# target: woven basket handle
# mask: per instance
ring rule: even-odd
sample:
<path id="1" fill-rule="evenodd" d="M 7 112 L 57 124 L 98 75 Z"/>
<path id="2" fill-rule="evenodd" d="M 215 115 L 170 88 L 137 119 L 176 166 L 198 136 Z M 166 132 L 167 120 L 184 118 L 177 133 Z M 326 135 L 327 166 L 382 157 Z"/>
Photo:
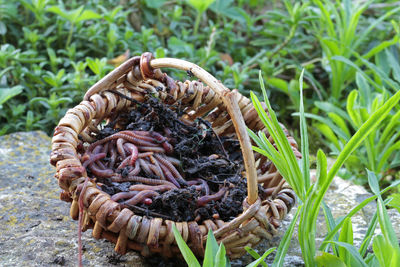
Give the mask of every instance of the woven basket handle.
<path id="1" fill-rule="evenodd" d="M 146 52 L 140 57 L 134 57 L 125 62 L 90 88 L 85 95 L 84 99 L 89 100 L 90 96 L 103 90 L 104 90 L 129 69 L 140 62 L 140 70 L 144 79 L 147 77 L 151 77 L 155 69 L 163 68 L 166 67 L 189 71 L 207 85 L 221 97 L 233 122 L 237 136 L 239 140 L 242 151 L 246 172 L 248 197 L 247 202 L 251 204 L 255 203 L 258 198 L 258 193 L 257 174 L 255 166 L 255 161 L 249 136 L 247 132 L 247 128 L 238 104 L 236 92 L 233 92 L 226 87 L 212 75 L 197 65 L 183 60 L 172 58 L 166 58 L 154 59 L 151 53 Z"/>

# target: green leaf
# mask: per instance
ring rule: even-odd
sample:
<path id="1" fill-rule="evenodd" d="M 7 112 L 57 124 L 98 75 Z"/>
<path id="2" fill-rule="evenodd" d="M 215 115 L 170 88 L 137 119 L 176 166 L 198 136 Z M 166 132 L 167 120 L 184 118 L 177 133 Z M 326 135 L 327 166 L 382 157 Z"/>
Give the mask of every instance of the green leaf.
<path id="1" fill-rule="evenodd" d="M 300 122 L 301 144 L 301 150 L 302 156 L 303 156 L 301 160 L 302 166 L 303 178 L 305 182 L 305 190 L 308 190 L 310 186 L 310 173 L 309 152 L 309 145 L 307 127 L 306 121 L 304 113 L 303 88 L 303 83 L 304 69 L 303 69 L 300 75 L 299 81 L 300 93 Z"/>
<path id="2" fill-rule="evenodd" d="M 85 21 L 83 20 L 99 19 L 103 17 L 99 14 L 91 10 L 84 10 L 76 20 L 76 22 Z"/>
<path id="3" fill-rule="evenodd" d="M 353 234 L 351 218 L 346 218 L 339 236 L 339 241 L 342 242 L 349 243 L 347 244 L 353 245 Z M 341 247 L 339 249 L 339 257 L 349 266 L 351 265 L 350 256 L 346 249 L 347 248 Z"/>
<path id="4" fill-rule="evenodd" d="M 320 255 L 316 256 L 316 262 L 318 267 L 346 267 L 346 265 L 341 259 L 334 255 L 330 254 L 326 252 L 320 252 Z"/>
<path id="5" fill-rule="evenodd" d="M 284 262 L 284 259 L 286 255 L 292 239 L 293 233 L 297 223 L 299 215 L 303 207 L 301 204 L 297 209 L 296 213 L 291 222 L 278 246 L 277 252 L 274 259 L 273 264 L 274 267 L 279 267 L 283 266 Z"/>
<path id="6" fill-rule="evenodd" d="M 264 261 L 265 258 L 275 250 L 275 248 L 271 248 L 269 249 L 260 257 L 256 260 L 247 265 L 246 267 L 255 267 L 261 264 L 264 266 L 264 264 L 266 265 Z"/>
<path id="7" fill-rule="evenodd" d="M 356 265 L 366 267 L 368 266 L 357 250 L 353 245 L 344 242 L 334 241 L 328 241 L 331 243 L 337 244 L 337 245 L 346 249 L 349 253 L 351 262 L 352 262 L 351 265 L 346 265 L 349 266 L 353 266 L 353 262 L 358 264 Z"/>
<path id="8" fill-rule="evenodd" d="M 388 206 L 392 207 L 393 208 L 397 209 L 397 210 L 400 214 L 400 194 L 398 193 L 394 193 L 396 194 L 392 194 L 388 197 L 391 198 L 390 203 L 389 201 Z"/>
<path id="9" fill-rule="evenodd" d="M 216 0 L 187 0 L 187 2 L 191 5 L 200 13 L 202 13 L 208 9 L 208 7 Z"/>
<path id="10" fill-rule="evenodd" d="M 274 87 L 278 88 L 281 91 L 287 94 L 289 93 L 289 86 L 288 82 L 282 79 L 278 78 L 269 78 L 268 80 L 267 78 L 267 83 Z"/>
<path id="11" fill-rule="evenodd" d="M 327 204 L 326 205 L 325 201 L 322 201 L 323 211 L 324 211 L 325 219 L 327 226 L 328 233 L 329 232 L 335 228 L 336 224 L 332 214 L 331 210 Z M 332 249 L 336 257 L 338 255 L 337 248 L 336 246 L 333 246 Z M 333 238 L 333 241 L 339 241 L 339 237 L 338 234 L 335 234 Z M 328 252 L 329 246 L 327 246 L 325 250 L 325 252 Z"/>
<path id="12" fill-rule="evenodd" d="M 18 85 L 11 88 L 0 88 L 0 106 L 6 102 L 13 97 L 17 96 L 18 95 L 23 92 L 23 87 L 20 85 Z"/>
<path id="13" fill-rule="evenodd" d="M 175 225 L 174 224 L 172 228 L 173 230 L 174 236 L 178 246 L 185 260 L 189 267 L 200 267 L 200 265 L 195 256 L 183 239 Z"/>
<path id="14" fill-rule="evenodd" d="M 203 263 L 203 267 L 213 267 L 214 261 L 215 258 L 219 248 L 218 244 L 211 230 L 211 228 L 208 233 L 206 246 L 205 251 L 204 259 Z"/>
<path id="15" fill-rule="evenodd" d="M 221 242 L 218 250 L 215 257 L 214 266 L 217 267 L 225 267 L 227 264 L 226 256 L 226 252 L 224 244 Z"/>
<path id="16" fill-rule="evenodd" d="M 255 250 L 250 247 L 246 246 L 245 249 L 253 258 L 257 260 L 258 259 L 262 256 L 258 254 Z M 260 264 L 264 267 L 268 267 L 268 265 L 263 261 L 261 261 Z"/>

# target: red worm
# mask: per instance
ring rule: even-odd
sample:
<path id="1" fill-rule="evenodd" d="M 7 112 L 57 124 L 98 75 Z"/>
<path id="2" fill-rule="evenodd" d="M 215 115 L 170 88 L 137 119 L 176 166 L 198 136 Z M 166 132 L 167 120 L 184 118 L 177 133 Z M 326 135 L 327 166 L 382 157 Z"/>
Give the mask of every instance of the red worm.
<path id="1" fill-rule="evenodd" d="M 205 195 L 209 195 L 210 191 L 208 184 L 205 180 L 201 179 L 197 179 L 197 181 L 200 181 L 204 190 L 205 194 Z"/>
<path id="2" fill-rule="evenodd" d="M 124 168 L 130 161 L 130 157 L 126 157 L 120 164 L 117 168 L 117 170 Z"/>
<path id="3" fill-rule="evenodd" d="M 125 146 L 131 151 L 131 155 L 129 163 L 129 165 L 133 166 L 138 158 L 138 149 L 135 145 L 130 143 L 126 143 Z"/>
<path id="4" fill-rule="evenodd" d="M 97 146 L 105 143 L 111 140 L 122 138 L 128 141 L 137 145 L 151 147 L 157 147 L 157 144 L 141 140 L 126 134 L 116 133 L 103 139 L 97 141 L 93 143 L 89 146 L 88 151 L 90 151 Z"/>
<path id="5" fill-rule="evenodd" d="M 173 152 L 173 148 L 171 144 L 168 143 L 167 139 L 160 134 L 156 132 L 152 131 L 151 133 L 150 131 L 150 135 L 156 139 L 159 143 L 161 143 L 166 152 L 166 153 L 171 154 Z"/>
<path id="6" fill-rule="evenodd" d="M 147 152 L 143 153 L 140 153 L 138 154 L 138 158 L 142 158 L 151 156 L 155 153 L 151 152 Z"/>
<path id="7" fill-rule="evenodd" d="M 153 174 L 152 170 L 149 167 L 147 162 L 146 161 L 142 159 L 138 159 L 140 165 L 142 169 L 146 174 L 152 176 L 150 175 L 154 175 Z"/>
<path id="8" fill-rule="evenodd" d="M 197 199 L 197 206 L 202 207 L 200 206 L 204 206 L 209 202 L 213 200 L 217 200 L 221 199 L 227 190 L 227 188 L 226 187 L 222 187 L 218 192 L 212 195 L 209 195 L 203 196 Z"/>
<path id="9" fill-rule="evenodd" d="M 161 169 L 162 169 L 167 180 L 174 184 L 178 188 L 180 188 L 180 185 L 168 169 L 168 168 L 161 164 L 160 165 Z"/>
<path id="10" fill-rule="evenodd" d="M 101 152 L 103 147 L 101 146 L 103 145 L 98 145 L 95 147 L 94 148 L 92 152 L 92 154 L 97 154 Z"/>
<path id="11" fill-rule="evenodd" d="M 164 157 L 171 162 L 174 166 L 180 166 L 181 162 L 177 159 L 172 157 L 166 156 Z"/>
<path id="12" fill-rule="evenodd" d="M 155 143 L 156 140 L 148 135 L 144 135 L 144 134 L 138 131 L 131 131 L 125 130 L 127 131 L 122 131 L 118 133 L 126 134 L 138 139 L 149 142 L 154 143 Z"/>
<path id="13" fill-rule="evenodd" d="M 103 170 L 99 168 L 96 164 L 97 163 L 93 163 L 88 166 L 91 171 L 94 175 L 98 177 L 105 178 L 111 177 L 114 173 L 111 169 L 107 169 Z"/>
<path id="14" fill-rule="evenodd" d="M 139 174 L 140 170 L 140 165 L 138 161 L 136 161 L 135 164 L 135 168 L 129 172 L 130 177 L 131 176 L 135 176 Z"/>
<path id="15" fill-rule="evenodd" d="M 102 159 L 106 157 L 106 154 L 104 153 L 98 153 L 100 154 L 91 155 L 90 158 L 85 161 L 84 160 L 83 167 L 85 167 L 85 169 L 88 165 L 98 160 Z"/>
<path id="16" fill-rule="evenodd" d="M 130 191 L 128 192 L 120 192 L 116 194 L 114 194 L 111 198 L 111 200 L 116 201 L 116 202 L 121 199 L 128 199 L 133 197 L 139 193 L 136 191 Z"/>
<path id="17" fill-rule="evenodd" d="M 126 154 L 124 148 L 124 146 L 125 140 L 121 138 L 120 138 L 118 139 L 117 140 L 117 150 L 119 154 L 120 154 L 123 159 L 127 158 L 126 157 Z"/>
<path id="18" fill-rule="evenodd" d="M 152 179 L 139 176 L 127 175 L 129 176 L 125 177 L 124 178 L 119 175 L 115 175 L 111 177 L 111 180 L 114 182 L 134 182 L 146 184 L 155 185 L 163 185 L 161 184 L 171 185 L 175 188 L 177 187 L 172 183 L 168 181 L 164 180 Z"/>
<path id="19" fill-rule="evenodd" d="M 111 145 L 110 146 L 110 158 L 108 166 L 110 168 L 114 168 L 115 162 L 117 158 L 117 152 L 115 146 Z"/>
<path id="20" fill-rule="evenodd" d="M 171 185 L 166 185 L 168 184 L 162 185 L 153 186 L 141 184 L 136 184 L 138 185 L 134 185 L 130 186 L 129 190 L 136 191 L 150 190 L 163 192 L 166 191 L 171 190 L 176 188 L 175 186 Z"/>
<path id="21" fill-rule="evenodd" d="M 142 191 L 141 191 L 133 197 L 130 199 L 122 203 L 122 205 L 135 205 L 141 202 L 145 199 L 150 197 L 157 196 L 160 194 L 156 192 L 151 190 L 144 190 Z"/>
<path id="22" fill-rule="evenodd" d="M 159 162 L 160 164 L 165 166 L 171 171 L 174 176 L 180 179 L 183 179 L 181 175 L 171 163 L 172 162 L 170 162 L 159 154 L 155 154 L 154 156 Z"/>
<path id="23" fill-rule="evenodd" d="M 153 163 L 157 169 L 160 175 L 160 178 L 164 180 L 166 179 L 162 170 L 159 163 L 154 157 L 150 156 L 150 159 Z"/>
<path id="24" fill-rule="evenodd" d="M 96 161 L 95 163 L 98 165 L 99 169 L 104 170 L 108 168 L 103 164 L 103 162 L 102 161 Z"/>
<path id="25" fill-rule="evenodd" d="M 149 152 L 160 153 L 164 153 L 166 152 L 163 148 L 159 147 L 154 147 L 142 146 L 138 146 L 138 149 L 141 151 Z"/>
<path id="26" fill-rule="evenodd" d="M 148 164 L 148 166 L 153 173 L 161 179 L 161 177 L 163 174 L 161 169 L 157 168 L 157 166 L 153 164 Z M 163 180 L 165 180 L 164 178 Z"/>
<path id="27" fill-rule="evenodd" d="M 110 142 L 109 142 L 105 143 L 105 144 L 103 148 L 102 152 L 107 154 L 109 149 L 109 146 Z"/>

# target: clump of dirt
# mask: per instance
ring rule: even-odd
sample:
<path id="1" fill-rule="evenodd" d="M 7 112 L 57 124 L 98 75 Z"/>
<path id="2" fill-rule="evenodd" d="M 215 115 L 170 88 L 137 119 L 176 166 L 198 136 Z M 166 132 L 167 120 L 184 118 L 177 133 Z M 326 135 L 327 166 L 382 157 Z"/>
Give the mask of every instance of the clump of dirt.
<path id="1" fill-rule="evenodd" d="M 192 121 L 186 119 L 184 110 L 179 104 L 171 105 L 160 102 L 158 98 L 151 97 L 141 104 L 132 99 L 128 99 L 135 102 L 136 106 L 128 112 L 116 115 L 112 123 L 108 124 L 94 137 L 98 140 L 108 137 L 121 131 L 146 131 L 164 136 L 173 147 L 173 154 L 168 156 L 179 160 L 178 172 L 183 176 L 184 181 L 179 181 L 180 188 L 170 190 L 162 192 L 148 200 L 126 206 L 139 214 L 150 216 L 159 216 L 175 221 L 190 221 L 195 220 L 199 222 L 212 218 L 219 218 L 225 221 L 231 220 L 242 212 L 242 203 L 247 194 L 247 184 L 246 179 L 242 177 L 243 167 L 243 160 L 238 140 L 231 137 L 219 137 L 213 130 L 209 122 L 199 118 Z M 136 182 L 115 182 L 108 178 L 100 179 L 102 190 L 110 195 L 114 195 L 121 192 L 129 192 L 129 187 Z M 132 169 L 131 165 L 114 171 L 120 175 L 121 179 L 128 176 Z M 161 179 L 157 175 L 149 175 L 149 172 L 142 169 L 138 175 L 154 179 Z M 263 194 L 263 189 L 259 186 L 259 193 Z M 103 160 L 109 161 L 108 157 Z"/>

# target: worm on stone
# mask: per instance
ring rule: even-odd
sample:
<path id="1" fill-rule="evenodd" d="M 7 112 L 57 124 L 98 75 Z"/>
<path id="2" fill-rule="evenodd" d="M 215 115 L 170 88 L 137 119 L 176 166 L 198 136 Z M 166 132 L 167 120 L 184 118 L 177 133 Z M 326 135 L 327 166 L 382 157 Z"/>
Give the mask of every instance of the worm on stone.
<path id="1" fill-rule="evenodd" d="M 139 176 L 128 175 L 127 177 L 121 177 L 121 175 L 117 175 L 113 174 L 115 175 L 111 177 L 111 180 L 114 182 L 135 182 L 144 184 L 155 185 L 160 185 L 164 184 L 171 185 L 175 188 L 178 188 L 174 184 L 168 181 L 164 180 L 162 180 L 147 178 Z"/>
<path id="2" fill-rule="evenodd" d="M 197 199 L 197 206 L 202 207 L 200 206 L 204 206 L 209 202 L 213 200 L 218 200 L 222 198 L 227 190 L 227 188 L 226 187 L 222 187 L 218 192 L 212 195 L 209 195 L 203 196 Z"/>
<path id="3" fill-rule="evenodd" d="M 111 196 L 111 200 L 115 201 L 117 202 L 118 200 L 125 199 L 129 199 L 133 197 L 139 193 L 136 191 L 132 191 L 132 190 L 128 192 L 120 192 Z"/>
<path id="4" fill-rule="evenodd" d="M 162 192 L 174 189 L 176 188 L 175 186 L 171 185 L 163 184 L 165 185 L 158 185 L 154 186 L 141 184 L 138 184 L 130 186 L 129 190 L 138 191 L 149 190 L 158 191 Z"/>
<path id="5" fill-rule="evenodd" d="M 124 145 L 125 141 L 123 138 L 118 138 L 117 141 L 117 150 L 121 157 L 124 159 L 126 158 L 126 154 L 124 149 Z"/>
<path id="6" fill-rule="evenodd" d="M 90 155 L 90 157 L 86 160 L 84 161 L 82 165 L 86 168 L 88 165 L 98 160 L 102 159 L 106 157 L 106 154 L 104 153 L 100 153 L 98 154 Z"/>
<path id="7" fill-rule="evenodd" d="M 135 205 L 141 202 L 145 199 L 151 197 L 157 196 L 160 194 L 152 190 L 144 190 L 142 191 L 141 191 L 133 197 L 131 199 L 124 201 L 126 202 L 120 203 L 123 205 L 121 206 L 128 205 Z"/>

